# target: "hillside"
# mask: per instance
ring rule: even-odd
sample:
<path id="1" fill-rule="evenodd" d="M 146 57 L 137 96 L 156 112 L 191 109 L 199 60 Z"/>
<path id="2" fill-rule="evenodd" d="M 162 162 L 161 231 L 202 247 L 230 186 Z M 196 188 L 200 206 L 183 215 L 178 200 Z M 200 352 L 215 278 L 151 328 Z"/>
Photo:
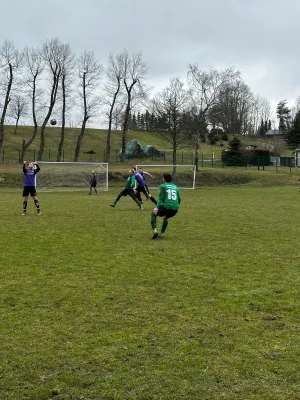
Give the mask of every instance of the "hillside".
<path id="1" fill-rule="evenodd" d="M 104 154 L 106 146 L 106 141 L 107 131 L 100 129 L 87 129 L 82 142 L 80 157 L 80 161 L 104 161 Z M 19 126 L 16 134 L 14 134 L 14 126 L 7 126 L 5 132 L 3 148 L 1 156 L 1 161 L 10 162 L 18 162 L 21 147 L 23 139 L 27 142 L 32 134 L 32 127 L 24 126 Z M 128 131 L 127 136 L 127 140 L 137 139 L 143 147 L 147 145 L 152 145 L 161 150 L 166 151 L 166 156 L 165 163 L 172 163 L 172 149 L 171 144 L 157 135 L 152 133 L 140 131 Z M 44 161 L 55 161 L 60 137 L 60 127 L 46 127 Z M 64 161 L 73 161 L 74 154 L 77 138 L 79 132 L 79 128 L 67 128 L 65 136 L 64 155 Z M 291 152 L 278 139 L 268 138 L 240 136 L 242 144 L 262 145 L 266 143 L 274 146 L 280 149 L 280 154 L 290 154 Z M 222 149 L 228 147 L 228 142 L 223 142 L 222 148 L 219 141 L 216 145 L 212 146 L 208 144 L 201 143 L 200 152 L 200 157 L 210 160 L 214 152 L 215 159 L 220 158 Z M 119 151 L 121 147 L 121 131 L 113 131 L 111 137 L 111 164 L 119 163 Z M 183 163 L 190 164 L 193 162 L 194 150 L 193 146 L 185 145 L 178 148 L 178 163 Z M 26 156 L 27 159 L 35 159 L 39 148 L 40 139 L 38 134 L 36 139 L 30 147 Z M 97 154 L 91 155 L 86 153 L 92 150 Z"/>
<path id="2" fill-rule="evenodd" d="M 200 169 L 196 177 L 196 187 L 210 187 L 222 185 L 239 185 L 270 186 L 293 185 L 298 186 L 298 179 L 300 172 L 295 168 L 291 169 L 286 167 L 267 167 L 258 171 L 256 166 L 235 168 L 231 167 L 223 168 L 220 158 L 222 149 L 228 147 L 228 142 L 223 142 L 223 147 L 218 143 L 214 146 L 201 143 L 199 165 Z M 119 153 L 121 146 L 121 131 L 113 131 L 111 139 L 111 161 L 109 165 L 109 182 L 110 187 L 123 185 L 129 167 L 136 164 L 172 164 L 172 150 L 170 144 L 157 135 L 147 132 L 128 131 L 127 140 L 137 139 L 143 147 L 150 144 L 167 153 L 165 158 L 148 158 L 127 160 L 123 164 L 119 160 Z M 0 187 L 16 188 L 22 184 L 22 173 L 20 175 L 19 152 L 23 138 L 27 141 L 31 135 L 32 128 L 20 126 L 14 135 L 14 127 L 7 126 L 5 135 L 4 146 L 0 154 Z M 107 134 L 106 130 L 88 129 L 81 145 L 80 162 L 103 162 Z M 60 137 L 60 127 L 47 127 L 46 132 L 46 143 L 44 155 L 44 161 L 55 161 Z M 291 154 L 290 150 L 285 147 L 278 139 L 245 136 L 240 138 L 243 145 L 273 145 L 280 149 L 280 154 Z M 79 129 L 69 127 L 66 132 L 64 151 L 64 161 L 72 161 Z M 189 145 L 178 149 L 177 164 L 193 164 L 194 149 Z M 40 142 L 38 136 L 26 155 L 26 160 L 36 160 Z M 90 150 L 95 151 L 95 155 L 85 154 Z"/>

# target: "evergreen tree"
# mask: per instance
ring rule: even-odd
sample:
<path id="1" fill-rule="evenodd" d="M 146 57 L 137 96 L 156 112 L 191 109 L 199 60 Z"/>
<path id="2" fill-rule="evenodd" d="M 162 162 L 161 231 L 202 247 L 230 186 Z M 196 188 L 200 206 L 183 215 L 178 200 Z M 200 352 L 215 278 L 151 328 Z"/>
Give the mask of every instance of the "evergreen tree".
<path id="1" fill-rule="evenodd" d="M 268 130 L 271 130 L 272 128 L 271 121 L 269 118 L 268 125 Z"/>
<path id="2" fill-rule="evenodd" d="M 264 135 L 268 130 L 268 122 L 269 121 L 265 120 L 264 127 Z"/>
<path id="3" fill-rule="evenodd" d="M 264 133 L 264 122 L 262 118 L 261 121 L 259 129 L 259 135 L 262 135 L 260 136 L 264 135 L 265 131 Z"/>
<path id="4" fill-rule="evenodd" d="M 140 130 L 144 131 L 145 129 L 145 118 L 143 112 L 140 117 Z"/>
<path id="5" fill-rule="evenodd" d="M 146 110 L 145 115 L 145 120 L 144 118 L 145 123 L 145 127 L 144 127 L 146 131 L 149 131 L 150 129 L 150 121 L 151 117 L 149 112 L 150 111 Z"/>
<path id="6" fill-rule="evenodd" d="M 279 129 L 280 133 L 285 133 L 290 130 L 290 126 L 291 114 L 290 116 L 291 111 L 290 110 L 287 106 L 287 100 L 283 100 L 278 103 L 276 113 L 277 111 L 277 116 L 279 120 Z"/>
<path id="7" fill-rule="evenodd" d="M 131 121 L 131 130 L 136 131 L 137 129 L 137 124 L 135 112 L 132 116 Z"/>
<path id="8" fill-rule="evenodd" d="M 298 111 L 294 120 L 291 128 L 288 132 L 286 136 L 286 141 L 291 148 L 299 148 L 300 144 L 300 111 Z"/>
<path id="9" fill-rule="evenodd" d="M 137 122 L 137 130 L 141 130 L 141 117 L 140 112 L 138 112 L 137 117 L 136 124 Z"/>

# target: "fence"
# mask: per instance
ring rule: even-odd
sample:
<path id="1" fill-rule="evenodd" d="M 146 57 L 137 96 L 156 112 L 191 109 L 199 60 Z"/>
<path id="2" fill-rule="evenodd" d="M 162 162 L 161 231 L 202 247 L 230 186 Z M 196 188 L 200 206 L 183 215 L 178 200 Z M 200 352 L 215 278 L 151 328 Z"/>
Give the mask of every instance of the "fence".
<path id="1" fill-rule="evenodd" d="M 275 167 L 277 171 L 277 167 L 295 167 L 295 158 L 290 156 L 282 156 L 267 158 L 263 157 L 258 157 L 255 165 L 250 165 L 236 157 L 232 157 L 229 161 L 223 162 L 221 157 L 216 157 L 214 151 L 210 154 L 199 153 L 198 164 L 199 168 L 203 167 L 212 168 L 237 168 L 242 169 L 255 168 L 264 170 L 267 167 Z M 173 152 L 169 150 L 164 152 L 164 156 L 158 156 L 154 154 L 148 157 L 138 158 L 134 158 L 125 161 L 131 163 L 143 163 L 147 162 L 147 164 L 173 164 Z M 21 163 L 21 149 L 16 149 L 2 148 L 0 152 L 0 163 Z M 106 158 L 105 151 L 97 151 L 80 152 L 79 162 L 104 162 Z M 177 151 L 177 164 L 190 164 L 195 165 L 195 153 L 187 151 Z M 47 149 L 44 152 L 43 161 L 57 161 L 57 150 Z M 38 155 L 38 150 L 34 149 L 27 151 L 24 158 L 26 160 L 36 160 Z M 60 161 L 67 162 L 73 161 L 74 154 L 67 153 L 67 155 L 63 149 Z M 115 163 L 113 162 L 120 163 L 120 154 L 118 150 L 111 153 L 110 162 Z"/>

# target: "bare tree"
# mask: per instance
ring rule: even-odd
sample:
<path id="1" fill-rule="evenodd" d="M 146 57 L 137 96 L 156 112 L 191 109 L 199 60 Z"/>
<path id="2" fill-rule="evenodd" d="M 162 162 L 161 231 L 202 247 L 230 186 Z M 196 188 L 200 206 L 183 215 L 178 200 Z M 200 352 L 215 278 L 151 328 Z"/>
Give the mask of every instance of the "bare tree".
<path id="1" fill-rule="evenodd" d="M 219 101 L 220 92 L 224 86 L 232 80 L 238 73 L 232 68 L 219 71 L 214 69 L 210 69 L 207 71 L 200 70 L 197 64 L 190 64 L 188 68 L 188 80 L 194 116 L 193 120 L 199 122 L 194 125 L 193 133 L 189 136 L 195 144 L 195 162 L 196 168 L 198 171 L 200 142 L 202 137 L 206 134 L 206 129 L 208 122 L 210 111 L 215 107 L 216 107 Z"/>
<path id="2" fill-rule="evenodd" d="M 33 130 L 32 135 L 27 142 L 23 138 L 22 144 L 21 157 L 20 155 L 21 162 L 24 160 L 25 154 L 27 150 L 36 138 L 38 130 L 38 123 L 39 101 L 42 93 L 39 89 L 39 79 L 40 79 L 44 69 L 44 62 L 41 56 L 39 49 L 35 48 L 30 48 L 26 47 L 24 51 L 25 70 L 24 74 L 24 78 L 28 87 L 28 94 L 31 99 L 31 111 L 33 123 Z"/>
<path id="3" fill-rule="evenodd" d="M 0 149 L 2 148 L 4 139 L 4 125 L 9 103 L 10 103 L 11 99 L 11 93 L 13 82 L 14 76 L 16 71 L 21 65 L 23 56 L 22 52 L 19 52 L 16 48 L 13 42 L 9 40 L 5 40 L 3 44 L 0 48 L 0 70 L 1 76 L 0 87 L 0 91 L 4 98 L 4 102 L 1 105 L 0 128 Z"/>
<path id="4" fill-rule="evenodd" d="M 65 137 L 66 115 L 72 104 L 71 97 L 72 90 L 71 89 L 73 76 L 74 60 L 74 55 L 71 50 L 69 45 L 62 45 L 62 61 L 61 88 L 62 102 L 61 117 L 62 115 L 61 122 L 61 132 L 56 161 L 60 163 L 63 151 Z"/>
<path id="5" fill-rule="evenodd" d="M 174 168 L 173 174 L 176 172 L 177 156 L 177 150 L 179 146 L 186 141 L 184 130 L 182 128 L 183 117 L 188 105 L 188 94 L 184 86 L 183 82 L 181 82 L 179 78 L 173 78 L 170 82 L 169 86 L 154 97 L 152 112 L 157 120 L 164 122 L 159 129 L 158 133 L 161 136 L 172 145 L 172 156 Z"/>
<path id="6" fill-rule="evenodd" d="M 61 43 L 57 37 L 45 42 L 42 47 L 41 51 L 41 55 L 45 63 L 45 67 L 49 75 L 50 84 L 49 87 L 49 92 L 48 105 L 44 108 L 46 108 L 46 114 L 43 121 L 41 126 L 40 141 L 40 146 L 38 155 L 38 159 L 42 161 L 45 144 L 45 129 L 48 122 L 51 116 L 56 101 L 58 89 L 59 82 L 62 75 L 63 69 L 63 62 L 65 55 L 65 45 Z"/>
<path id="7" fill-rule="evenodd" d="M 134 54 L 130 54 L 126 51 L 123 52 L 124 60 L 124 77 L 123 81 L 126 93 L 126 105 L 123 124 L 122 133 L 121 161 L 124 161 L 125 157 L 126 147 L 126 134 L 128 129 L 128 125 L 129 117 L 132 106 L 132 101 L 134 97 L 137 102 L 137 99 L 146 99 L 146 94 L 145 85 L 144 83 L 147 77 L 148 69 L 147 64 L 143 61 L 141 52 Z"/>
<path id="8" fill-rule="evenodd" d="M 99 115 L 99 107 L 102 101 L 101 97 L 97 94 L 97 90 L 99 87 L 99 83 L 103 72 L 103 68 L 96 58 L 94 52 L 90 51 L 91 52 L 84 52 L 82 56 L 78 59 L 77 66 L 77 70 L 80 83 L 80 89 L 79 93 L 81 100 L 81 107 L 83 114 L 81 126 L 76 145 L 74 157 L 74 162 L 77 162 L 79 158 L 81 143 L 84 136 L 87 122 L 92 117 Z"/>
<path id="9" fill-rule="evenodd" d="M 106 144 L 106 154 L 105 161 L 108 162 L 110 161 L 111 146 L 111 133 L 114 115 L 115 108 L 117 104 L 117 100 L 121 92 L 122 84 L 122 79 L 124 79 L 124 52 L 115 56 L 111 54 L 109 56 L 108 65 L 106 71 L 106 78 L 107 82 L 104 88 L 106 96 L 109 109 L 107 114 L 108 118 L 108 128 Z"/>
<path id="10" fill-rule="evenodd" d="M 17 95 L 12 96 L 11 100 L 9 104 L 9 114 L 15 121 L 15 125 L 14 134 L 16 134 L 19 122 L 22 117 L 27 117 L 28 115 L 29 109 L 29 105 L 27 100 L 24 96 L 20 94 L 15 94 Z"/>
<path id="11" fill-rule="evenodd" d="M 249 87 L 244 83 L 238 73 L 232 80 L 224 84 L 220 91 L 218 101 L 211 111 L 212 114 L 219 125 L 225 132 L 233 134 L 243 134 L 247 133 L 250 112 L 253 102 L 253 95 Z"/>

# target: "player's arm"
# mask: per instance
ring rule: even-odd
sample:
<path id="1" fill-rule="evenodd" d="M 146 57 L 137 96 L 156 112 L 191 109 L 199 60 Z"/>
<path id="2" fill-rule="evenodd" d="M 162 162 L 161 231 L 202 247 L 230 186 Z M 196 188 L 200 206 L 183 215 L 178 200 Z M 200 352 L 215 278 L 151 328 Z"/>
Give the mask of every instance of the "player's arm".
<path id="1" fill-rule="evenodd" d="M 181 198 L 179 190 L 177 188 L 177 196 L 178 202 L 180 205 L 181 201 Z"/>
<path id="2" fill-rule="evenodd" d="M 143 171 L 145 175 L 149 176 L 149 177 L 153 178 L 155 177 L 146 171 Z"/>
<path id="3" fill-rule="evenodd" d="M 23 163 L 23 173 L 26 173 L 26 166 L 27 162 L 25 160 Z"/>
<path id="4" fill-rule="evenodd" d="M 156 208 L 158 208 L 163 204 L 165 196 L 164 190 L 160 185 L 159 190 L 158 199 L 157 203 Z"/>
<path id="5" fill-rule="evenodd" d="M 130 188 L 133 189 L 134 189 L 135 183 L 135 177 L 133 174 L 130 179 Z"/>
<path id="6" fill-rule="evenodd" d="M 37 174 L 40 170 L 40 169 L 39 165 L 35 162 L 34 161 L 35 168 L 36 166 L 34 173 Z"/>

